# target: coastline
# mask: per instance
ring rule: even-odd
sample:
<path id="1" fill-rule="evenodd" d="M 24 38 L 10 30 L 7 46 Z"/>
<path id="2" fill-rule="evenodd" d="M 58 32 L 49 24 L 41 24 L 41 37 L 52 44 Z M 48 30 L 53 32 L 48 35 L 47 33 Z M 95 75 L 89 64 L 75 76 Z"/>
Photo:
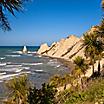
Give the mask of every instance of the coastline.
<path id="1" fill-rule="evenodd" d="M 70 72 L 71 71 L 75 68 L 75 66 L 71 60 L 69 60 L 59 57 L 61 58 L 55 57 L 54 57 L 46 55 L 39 54 L 36 52 L 37 55 L 41 55 L 41 56 L 50 58 L 51 59 L 58 59 L 56 60 L 63 64 L 63 66 L 68 68 Z"/>

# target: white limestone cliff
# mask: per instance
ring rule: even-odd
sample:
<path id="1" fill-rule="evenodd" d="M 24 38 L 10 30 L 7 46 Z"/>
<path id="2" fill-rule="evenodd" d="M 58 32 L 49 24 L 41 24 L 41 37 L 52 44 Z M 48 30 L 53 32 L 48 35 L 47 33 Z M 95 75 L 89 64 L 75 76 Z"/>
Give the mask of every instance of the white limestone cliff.
<path id="1" fill-rule="evenodd" d="M 39 54 L 43 54 L 43 53 L 50 48 L 48 47 L 47 43 L 44 43 L 43 45 L 42 43 L 37 53 Z"/>
<path id="2" fill-rule="evenodd" d="M 65 53 L 67 53 L 70 48 L 72 48 L 72 46 L 76 44 L 76 43 L 81 39 L 73 35 L 71 35 L 65 39 L 62 39 L 58 42 L 51 43 L 53 44 L 51 46 L 47 48 L 46 46 L 42 45 L 41 46 L 39 50 L 38 49 L 38 54 L 46 55 L 49 56 L 53 57 L 62 58 L 60 57 L 65 58 L 63 57 Z"/>
<path id="3" fill-rule="evenodd" d="M 66 59 L 73 62 L 73 60 L 76 58 L 74 57 L 81 56 L 85 58 L 84 52 L 83 41 L 83 37 L 79 38 L 73 35 L 71 35 L 65 39 L 62 39 L 58 42 L 51 43 L 53 44 L 49 47 L 48 46 L 46 43 L 41 45 L 39 51 L 38 49 L 38 54 L 44 55 L 52 57 L 61 58 Z M 92 72 L 92 68 L 91 65 L 87 73 L 86 72 L 86 76 L 91 76 Z M 95 27 L 97 26 L 93 27 L 87 32 L 90 33 L 96 31 L 97 27 Z M 97 71 L 98 63 L 97 61 L 94 66 L 95 66 L 95 70 Z M 104 63 L 104 59 L 102 59 L 101 62 L 101 67 L 102 67 Z"/>

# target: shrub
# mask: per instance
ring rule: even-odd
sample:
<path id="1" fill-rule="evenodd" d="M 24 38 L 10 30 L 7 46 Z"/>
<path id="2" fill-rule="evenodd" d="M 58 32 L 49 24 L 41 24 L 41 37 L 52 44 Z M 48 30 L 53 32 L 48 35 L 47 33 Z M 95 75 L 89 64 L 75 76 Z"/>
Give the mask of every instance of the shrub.
<path id="1" fill-rule="evenodd" d="M 28 100 L 29 104 L 55 104 L 55 96 L 57 91 L 54 86 L 52 86 L 48 84 L 44 84 L 46 83 L 42 84 L 42 88 L 40 89 L 36 89 L 36 87 L 32 88 L 30 88 L 29 95 L 28 96 Z"/>

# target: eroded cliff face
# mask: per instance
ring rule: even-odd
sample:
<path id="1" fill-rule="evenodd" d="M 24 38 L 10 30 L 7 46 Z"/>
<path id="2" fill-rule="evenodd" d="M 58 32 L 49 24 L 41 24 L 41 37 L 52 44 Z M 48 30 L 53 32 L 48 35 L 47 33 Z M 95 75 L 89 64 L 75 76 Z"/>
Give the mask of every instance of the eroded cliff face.
<path id="1" fill-rule="evenodd" d="M 49 49 L 49 45 L 48 47 L 47 43 L 45 43 L 41 45 L 37 53 L 39 54 L 43 54 L 45 51 Z"/>
<path id="2" fill-rule="evenodd" d="M 84 52 L 83 41 L 83 36 L 79 38 L 74 35 L 71 35 L 65 39 L 62 39 L 58 42 L 51 43 L 53 44 L 49 47 L 48 48 L 47 44 L 42 44 L 39 50 L 38 49 L 38 54 L 45 55 L 52 57 L 61 58 L 69 60 L 71 60 L 71 61 L 75 59 L 75 57 L 80 56 L 81 56 L 85 58 Z M 96 31 L 98 31 L 98 26 L 92 26 L 92 28 L 86 32 L 90 34 L 91 33 L 92 33 Z"/>
<path id="3" fill-rule="evenodd" d="M 82 46 L 81 46 L 83 41 L 82 38 L 79 38 L 73 35 L 71 35 L 65 39 L 62 39 L 58 42 L 51 43 L 53 44 L 49 47 L 45 44 L 45 46 L 43 43 L 37 53 L 42 55 L 46 55 L 51 57 L 62 58 L 69 60 L 74 59 L 74 57 L 75 57 L 80 54 L 84 56 L 82 53 L 83 53 L 83 51 Z"/>
<path id="4" fill-rule="evenodd" d="M 74 61 L 75 57 L 80 56 L 84 58 L 85 58 L 85 54 L 84 54 L 85 52 L 84 51 L 85 47 L 83 45 L 83 36 L 79 38 L 73 35 L 71 35 L 65 39 L 62 39 L 58 42 L 51 43 L 53 44 L 49 47 L 48 48 L 47 44 L 42 44 L 40 48 L 37 53 L 39 54 L 48 56 L 53 57 L 66 59 L 73 62 L 73 59 Z M 89 33 L 89 34 L 94 32 L 97 31 L 98 31 L 98 26 L 94 26 L 89 30 L 86 32 Z M 86 74 L 87 78 L 88 77 L 92 75 L 92 66 L 90 66 L 87 73 Z M 96 61 L 95 65 L 94 63 L 95 69 L 96 72 L 98 69 L 98 62 Z M 101 62 L 101 69 L 104 69 L 102 68 L 104 64 L 104 59 L 102 59 Z"/>

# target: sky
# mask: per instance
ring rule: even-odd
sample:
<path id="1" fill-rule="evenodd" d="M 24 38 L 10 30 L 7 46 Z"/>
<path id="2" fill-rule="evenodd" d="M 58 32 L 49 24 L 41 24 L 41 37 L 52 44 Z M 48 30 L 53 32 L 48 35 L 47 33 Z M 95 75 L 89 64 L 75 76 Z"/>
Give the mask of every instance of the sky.
<path id="1" fill-rule="evenodd" d="M 72 34 L 77 36 L 80 37 L 82 36 L 84 32 L 85 32 L 92 27 L 90 26 L 96 25 L 100 23 L 102 17 L 101 0 L 31 0 L 31 2 L 26 3 L 24 6 L 24 11 L 20 13 L 17 13 L 16 11 L 16 17 L 14 17 L 10 14 L 8 13 L 6 14 L 11 25 L 12 29 L 12 31 L 6 32 L 2 32 L 4 31 L 0 30 L 0 46 L 21 46 L 25 45 L 32 46 L 38 46 L 43 43 L 48 43 L 49 45 L 53 42 L 55 41 L 59 41 L 61 38 L 65 38 L 70 35 Z"/>

